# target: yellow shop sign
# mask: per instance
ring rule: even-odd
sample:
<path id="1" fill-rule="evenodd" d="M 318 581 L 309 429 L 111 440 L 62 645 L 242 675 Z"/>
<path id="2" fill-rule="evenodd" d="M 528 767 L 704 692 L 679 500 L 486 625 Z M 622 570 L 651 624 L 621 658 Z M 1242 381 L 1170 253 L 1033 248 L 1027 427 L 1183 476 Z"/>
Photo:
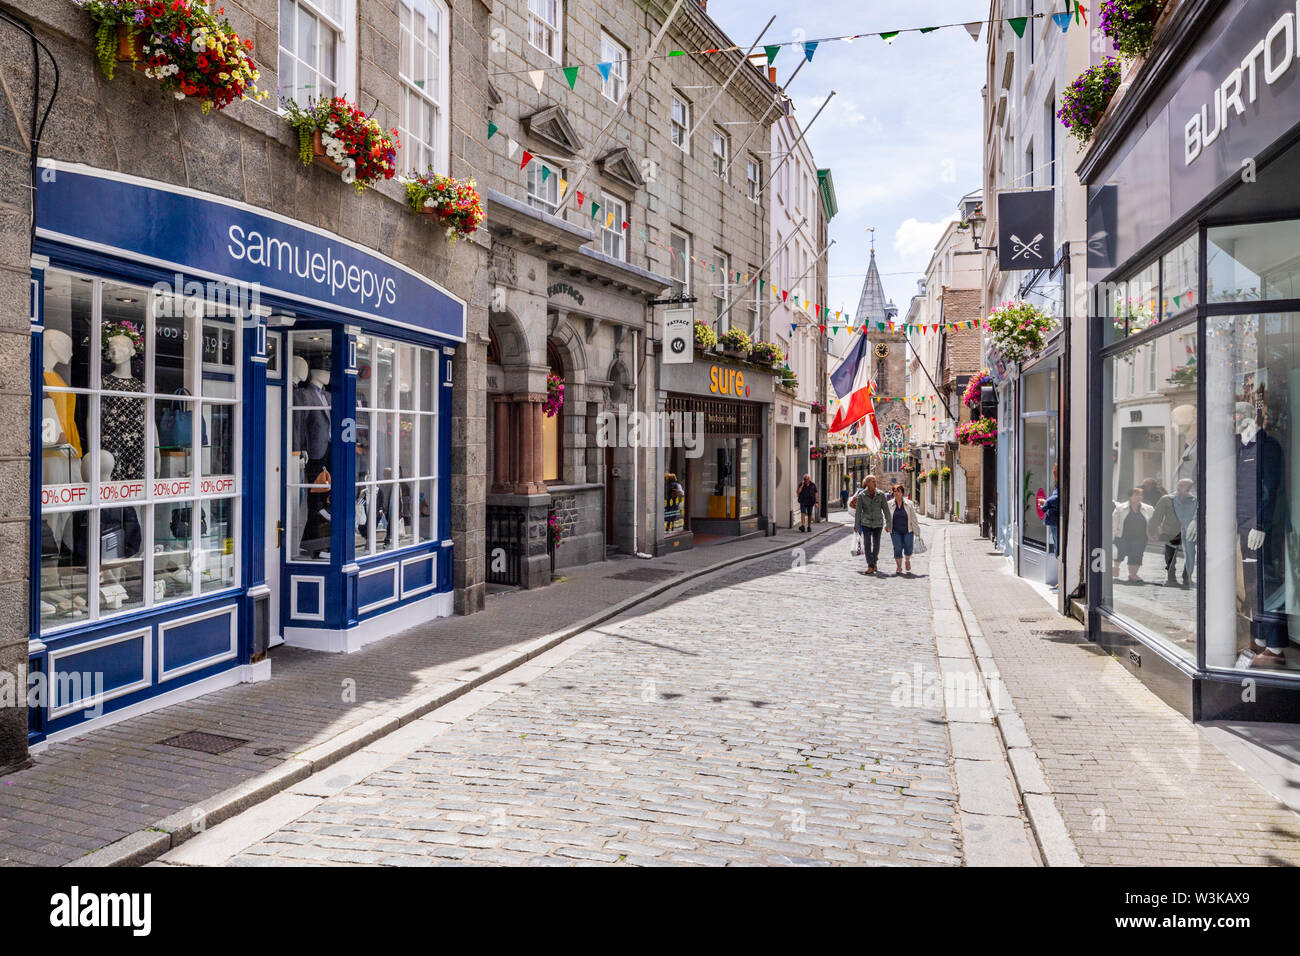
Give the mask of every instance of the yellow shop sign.
<path id="1" fill-rule="evenodd" d="M 748 389 L 745 385 L 743 371 L 735 368 L 729 368 L 713 365 L 709 371 L 709 391 L 714 394 L 725 395 L 733 395 L 737 397 L 744 397 L 748 395 Z"/>

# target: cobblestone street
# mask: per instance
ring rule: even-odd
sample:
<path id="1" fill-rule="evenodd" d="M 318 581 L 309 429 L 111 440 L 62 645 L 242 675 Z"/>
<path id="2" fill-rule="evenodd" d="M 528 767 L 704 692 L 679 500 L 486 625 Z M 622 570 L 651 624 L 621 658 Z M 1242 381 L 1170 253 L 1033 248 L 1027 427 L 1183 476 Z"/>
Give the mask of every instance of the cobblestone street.
<path id="1" fill-rule="evenodd" d="M 849 555 L 848 536 L 840 533 L 799 552 L 756 561 L 679 590 L 570 643 L 586 645 L 539 678 L 489 703 L 400 761 L 348 787 L 237 856 L 235 864 L 313 863 L 412 864 L 459 860 L 468 863 L 958 863 L 962 862 L 947 732 L 940 706 L 891 706 L 893 675 L 937 668 L 924 555 L 915 562 L 917 577 L 866 579 Z"/>

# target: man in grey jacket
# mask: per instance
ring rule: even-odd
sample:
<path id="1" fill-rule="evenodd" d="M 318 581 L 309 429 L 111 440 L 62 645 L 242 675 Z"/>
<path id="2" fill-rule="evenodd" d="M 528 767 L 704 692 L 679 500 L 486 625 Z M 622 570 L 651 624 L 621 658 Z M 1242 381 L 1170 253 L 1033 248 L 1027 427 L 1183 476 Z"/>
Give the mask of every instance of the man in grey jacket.
<path id="1" fill-rule="evenodd" d="M 854 507 L 855 529 L 860 530 L 864 537 L 867 567 L 865 574 L 876 574 L 881 535 L 888 518 L 888 496 L 877 488 L 877 478 L 873 475 L 868 475 L 865 479 L 862 488 L 850 500 L 850 505 Z"/>

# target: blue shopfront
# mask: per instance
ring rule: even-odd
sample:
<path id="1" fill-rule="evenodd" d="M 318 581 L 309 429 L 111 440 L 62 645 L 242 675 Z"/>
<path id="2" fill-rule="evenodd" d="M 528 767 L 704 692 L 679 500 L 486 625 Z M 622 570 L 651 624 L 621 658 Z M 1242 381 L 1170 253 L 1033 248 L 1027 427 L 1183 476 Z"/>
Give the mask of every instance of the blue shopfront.
<path id="1" fill-rule="evenodd" d="M 29 671 L 34 688 L 29 737 L 34 744 L 234 683 L 270 677 L 269 651 L 280 643 L 345 652 L 452 610 L 452 551 L 449 514 L 452 359 L 465 331 L 465 303 L 430 280 L 373 250 L 312 226 L 209 194 L 84 167 L 47 164 L 39 178 L 31 295 L 33 441 L 30 555 Z"/>

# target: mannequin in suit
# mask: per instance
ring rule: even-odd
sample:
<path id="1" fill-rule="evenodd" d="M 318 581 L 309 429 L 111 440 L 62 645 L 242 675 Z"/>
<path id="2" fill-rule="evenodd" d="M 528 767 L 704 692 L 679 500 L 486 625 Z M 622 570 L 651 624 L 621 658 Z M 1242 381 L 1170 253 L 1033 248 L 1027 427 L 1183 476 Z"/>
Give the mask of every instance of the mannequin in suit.
<path id="1" fill-rule="evenodd" d="M 1252 667 L 1286 667 L 1285 650 L 1289 642 L 1287 619 L 1283 608 L 1270 607 L 1269 601 L 1284 587 L 1285 537 L 1288 522 L 1284 483 L 1285 456 L 1279 441 L 1270 435 L 1250 402 L 1240 402 L 1234 408 L 1234 423 L 1238 440 L 1236 444 L 1236 507 L 1238 538 L 1248 610 L 1251 618 L 1249 651 L 1254 654 Z"/>
<path id="2" fill-rule="evenodd" d="M 301 549 L 315 557 L 329 550 L 330 502 L 328 471 L 331 442 L 331 419 L 330 368 L 320 363 L 309 371 L 305 382 L 294 389 L 295 419 L 295 448 L 305 462 L 304 481 L 321 486 L 307 491 L 305 523 Z"/>

